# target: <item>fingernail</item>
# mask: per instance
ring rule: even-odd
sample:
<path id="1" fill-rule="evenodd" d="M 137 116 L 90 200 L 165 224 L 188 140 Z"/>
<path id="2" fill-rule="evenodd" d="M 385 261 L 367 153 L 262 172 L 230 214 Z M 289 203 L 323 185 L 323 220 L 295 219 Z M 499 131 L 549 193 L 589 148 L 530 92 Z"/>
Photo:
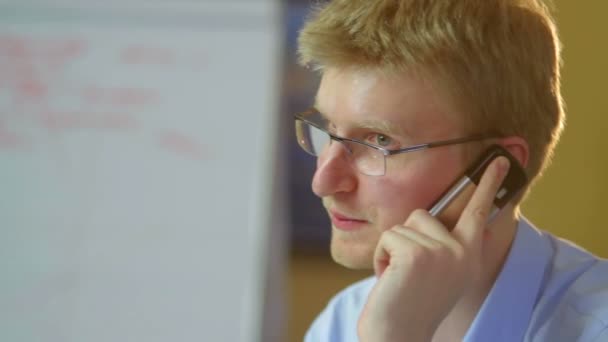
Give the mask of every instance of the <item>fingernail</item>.
<path id="1" fill-rule="evenodd" d="M 505 174 L 506 174 L 509 169 L 510 165 L 510 163 L 508 159 L 504 157 L 499 157 L 498 164 L 498 169 L 500 173 L 501 176 Z"/>

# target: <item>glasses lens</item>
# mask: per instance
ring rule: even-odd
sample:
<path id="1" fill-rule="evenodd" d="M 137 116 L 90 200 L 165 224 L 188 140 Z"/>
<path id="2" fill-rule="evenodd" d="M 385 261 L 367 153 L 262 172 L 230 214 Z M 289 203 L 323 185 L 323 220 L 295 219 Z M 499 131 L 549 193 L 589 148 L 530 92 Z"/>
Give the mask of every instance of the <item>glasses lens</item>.
<path id="1" fill-rule="evenodd" d="M 340 140 L 341 145 L 346 148 L 348 157 L 351 161 L 358 171 L 366 175 L 375 176 L 380 176 L 385 174 L 385 155 L 380 151 L 364 144 L 353 141 L 345 140 Z M 331 138 L 328 133 L 309 123 L 301 119 L 295 119 L 295 128 L 298 144 L 308 153 L 314 156 L 320 156 L 324 150 L 331 144 Z"/>
<path id="2" fill-rule="evenodd" d="M 385 158 L 383 153 L 378 150 L 360 143 L 349 141 L 345 141 L 343 142 L 351 153 L 349 155 L 358 171 L 366 175 L 375 176 L 380 176 L 385 174 Z"/>
<path id="3" fill-rule="evenodd" d="M 323 150 L 328 146 L 330 142 L 330 138 L 327 133 L 312 125 L 299 119 L 295 121 L 296 129 L 296 135 L 299 145 L 307 152 L 315 156 L 319 156 Z"/>

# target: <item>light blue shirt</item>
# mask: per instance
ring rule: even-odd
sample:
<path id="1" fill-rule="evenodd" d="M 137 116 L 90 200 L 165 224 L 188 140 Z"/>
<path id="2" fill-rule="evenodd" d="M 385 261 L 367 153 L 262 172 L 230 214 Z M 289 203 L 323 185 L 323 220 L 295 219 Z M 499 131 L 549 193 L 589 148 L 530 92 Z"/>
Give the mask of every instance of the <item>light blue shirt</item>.
<path id="1" fill-rule="evenodd" d="M 538 230 L 522 217 L 519 223 L 514 242 L 501 272 L 464 338 L 465 342 L 513 342 L 522 341 L 573 342 L 608 342 L 608 260 L 600 259 L 570 243 Z M 377 278 L 371 277 L 354 284 L 337 294 L 313 323 L 305 337 L 305 342 L 357 342 L 356 323 L 368 296 Z"/>

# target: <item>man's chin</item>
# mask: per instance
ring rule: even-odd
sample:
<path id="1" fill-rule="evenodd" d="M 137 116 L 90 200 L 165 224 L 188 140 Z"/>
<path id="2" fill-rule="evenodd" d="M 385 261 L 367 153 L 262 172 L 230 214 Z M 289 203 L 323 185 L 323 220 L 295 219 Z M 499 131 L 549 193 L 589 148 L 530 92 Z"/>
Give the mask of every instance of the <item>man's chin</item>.
<path id="1" fill-rule="evenodd" d="M 374 250 L 363 246 L 348 246 L 338 241 L 332 240 L 331 247 L 331 256 L 335 262 L 347 268 L 356 270 L 373 269 L 373 254 Z"/>

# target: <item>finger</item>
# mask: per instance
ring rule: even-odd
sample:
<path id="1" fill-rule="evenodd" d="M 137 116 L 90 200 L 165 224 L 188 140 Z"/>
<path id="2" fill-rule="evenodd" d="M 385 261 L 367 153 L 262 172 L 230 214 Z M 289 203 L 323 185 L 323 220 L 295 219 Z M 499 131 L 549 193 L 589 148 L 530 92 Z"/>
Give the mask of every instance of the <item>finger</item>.
<path id="1" fill-rule="evenodd" d="M 457 239 L 470 248 L 476 247 L 480 249 L 483 233 L 488 219 L 493 206 L 493 202 L 497 192 L 509 168 L 509 162 L 507 158 L 503 157 L 498 157 L 488 166 L 484 173 L 476 190 L 465 208 L 452 232 Z"/>
<path id="2" fill-rule="evenodd" d="M 415 242 L 422 247 L 429 249 L 436 249 L 441 247 L 441 243 L 437 240 L 436 240 L 429 236 L 410 227 L 404 226 L 394 226 L 392 230 L 406 237 Z"/>
<path id="3" fill-rule="evenodd" d="M 374 269 L 377 276 L 381 276 L 382 274 L 391 263 L 408 264 L 424 264 L 430 255 L 440 250 L 444 249 L 444 245 L 440 242 L 424 234 L 409 227 L 400 226 L 396 226 L 383 233 L 375 251 L 374 260 Z"/>
<path id="4" fill-rule="evenodd" d="M 459 243 L 450 232 L 446 226 L 437 218 L 433 216 L 426 210 L 419 209 L 412 212 L 406 221 L 404 225 L 420 232 L 435 240 L 439 241 L 448 245 L 453 246 Z"/>
<path id="5" fill-rule="evenodd" d="M 376 246 L 374 254 L 374 270 L 377 277 L 381 276 L 390 263 L 391 255 L 397 250 L 405 245 L 406 246 L 414 242 L 409 241 L 406 237 L 391 229 L 383 232 Z"/>
<path id="6" fill-rule="evenodd" d="M 384 232 L 383 232 L 376 247 L 374 255 L 374 270 L 377 277 L 381 276 L 389 265 L 396 262 L 402 258 L 409 258 L 413 251 L 416 251 L 426 247 L 422 244 L 410 238 L 406 232 L 405 234 L 399 229 L 390 229 Z"/>

